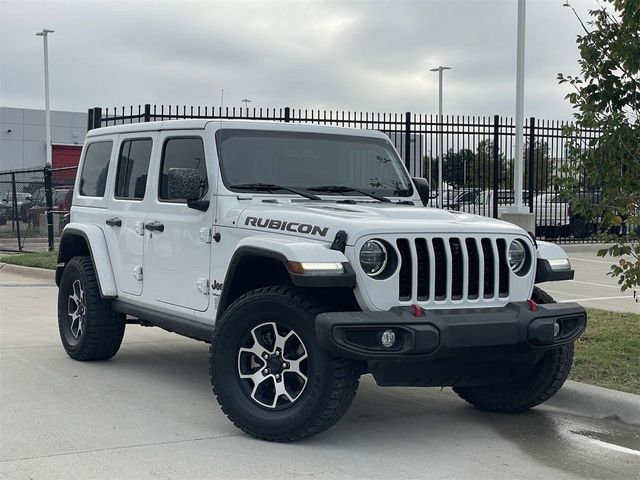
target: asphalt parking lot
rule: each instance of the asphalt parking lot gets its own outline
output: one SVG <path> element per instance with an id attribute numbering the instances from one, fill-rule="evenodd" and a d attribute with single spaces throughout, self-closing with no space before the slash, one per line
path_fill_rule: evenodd
<path id="1" fill-rule="evenodd" d="M 629 290 L 622 293 L 616 279 L 607 275 L 610 265 L 614 262 L 608 257 L 597 257 L 595 252 L 603 246 L 597 245 L 562 245 L 569 257 L 575 272 L 575 278 L 569 281 L 544 283 L 540 286 L 554 296 L 557 301 L 576 301 L 586 307 L 625 312 L 640 313 L 640 291 L 636 292 Z"/>
<path id="2" fill-rule="evenodd" d="M 235 428 L 220 411 L 208 385 L 207 345 L 154 329 L 128 325 L 123 346 L 115 358 L 107 362 L 81 363 L 69 359 L 59 343 L 55 310 L 57 289 L 48 282 L 0 272 L 0 479 L 187 478 L 497 478 L 522 479 L 547 478 L 640 478 L 640 429 L 612 419 L 589 419 L 547 404 L 519 416 L 499 415 L 477 411 L 458 399 L 450 389 L 378 388 L 370 377 L 364 377 L 353 407 L 335 427 L 320 436 L 295 444 L 272 444 L 251 439 Z M 591 306 L 604 306 L 604 301 L 636 308 L 632 297 L 607 288 L 568 282 L 548 289 L 561 300 L 580 297 Z M 579 271 L 575 282 L 609 284 L 611 280 L 582 269 L 574 262 Z M 607 267 L 596 263 L 594 269 Z"/>

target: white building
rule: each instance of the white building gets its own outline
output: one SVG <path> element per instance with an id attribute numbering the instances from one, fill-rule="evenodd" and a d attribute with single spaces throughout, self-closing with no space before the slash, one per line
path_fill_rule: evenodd
<path id="1" fill-rule="evenodd" d="M 44 110 L 0 107 L 0 171 L 29 168 L 43 166 L 46 162 L 46 145 L 45 114 Z M 51 111 L 51 129 L 53 166 L 68 166 L 77 162 L 87 129 L 87 112 Z"/>

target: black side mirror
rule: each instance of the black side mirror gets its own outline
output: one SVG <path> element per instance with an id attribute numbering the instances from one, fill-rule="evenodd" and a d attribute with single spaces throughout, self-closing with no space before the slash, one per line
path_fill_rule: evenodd
<path id="1" fill-rule="evenodd" d="M 200 175 L 197 169 L 183 168 L 170 168 L 167 177 L 167 195 L 170 200 L 186 200 L 188 207 L 196 210 L 203 211 L 207 210 L 210 202 L 207 200 L 201 200 L 201 182 Z"/>
<path id="2" fill-rule="evenodd" d="M 430 198 L 430 189 L 428 181 L 424 178 L 420 177 L 413 177 L 412 179 L 418 194 L 424 206 L 428 206 Z"/>

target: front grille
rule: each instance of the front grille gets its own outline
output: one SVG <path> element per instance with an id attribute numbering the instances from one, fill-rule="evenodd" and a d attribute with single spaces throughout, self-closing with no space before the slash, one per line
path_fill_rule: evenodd
<path id="1" fill-rule="evenodd" d="M 401 238 L 396 240 L 400 260 L 398 300 L 402 301 L 434 302 L 503 298 L 509 296 L 509 278 L 510 270 L 507 258 L 507 242 L 504 238 L 452 237 L 420 237 L 418 238 Z"/>

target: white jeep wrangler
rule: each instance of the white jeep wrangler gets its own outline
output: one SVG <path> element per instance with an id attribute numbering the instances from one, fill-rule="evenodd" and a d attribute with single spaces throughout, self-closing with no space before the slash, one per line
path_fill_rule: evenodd
<path id="1" fill-rule="evenodd" d="M 325 430 L 344 414 L 354 397 L 360 375 L 369 373 L 383 386 L 451 386 L 458 395 L 480 409 L 501 412 L 521 412 L 550 398 L 564 383 L 572 363 L 573 343 L 586 327 L 586 311 L 575 303 L 556 304 L 535 283 L 573 278 L 570 263 L 561 247 L 536 241 L 518 226 L 484 217 L 423 207 L 429 189 L 422 179 L 411 179 L 388 137 L 377 131 L 250 121 L 180 120 L 100 128 L 87 134 L 74 192 L 71 220 L 62 233 L 56 279 L 59 288 L 58 317 L 61 340 L 68 355 L 77 360 L 108 360 L 119 349 L 127 323 L 150 325 L 210 343 L 210 373 L 213 390 L 224 412 L 240 428 L 254 437 L 274 441 L 294 441 Z"/>

